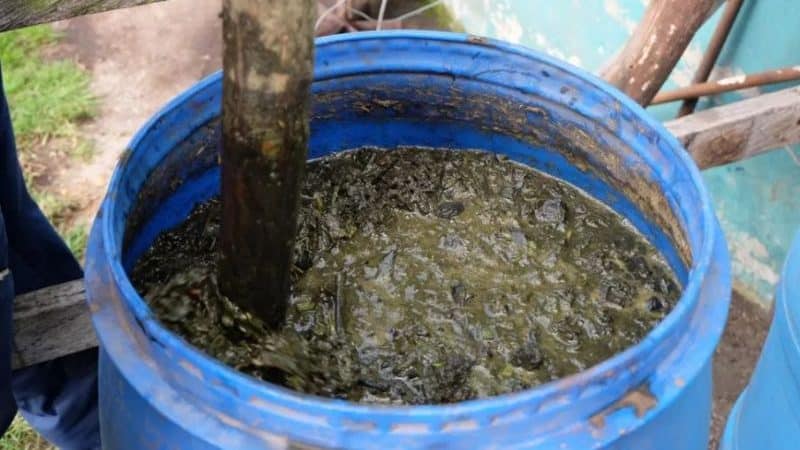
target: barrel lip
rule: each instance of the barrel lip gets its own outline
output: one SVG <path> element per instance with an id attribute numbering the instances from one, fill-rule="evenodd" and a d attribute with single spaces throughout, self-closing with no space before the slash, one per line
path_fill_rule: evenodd
<path id="1" fill-rule="evenodd" d="M 317 44 L 319 49 L 345 42 L 349 44 L 364 41 L 401 39 L 481 45 L 539 61 L 572 74 L 612 97 L 632 113 L 637 121 L 656 131 L 658 137 L 666 142 L 672 157 L 688 172 L 692 189 L 696 190 L 702 201 L 700 205 L 677 205 L 682 208 L 692 208 L 690 213 L 696 213 L 699 206 L 701 229 L 700 250 L 693 253 L 693 259 L 688 273 L 688 281 L 676 306 L 641 342 L 582 372 L 520 392 L 446 405 L 394 406 L 366 405 L 306 395 L 265 383 L 238 372 L 207 356 L 164 328 L 150 313 L 143 300 L 132 286 L 121 263 L 121 256 L 116 248 L 112 223 L 116 206 L 110 193 L 104 201 L 105 214 L 100 217 L 104 259 L 111 267 L 112 277 L 122 294 L 123 299 L 148 334 L 168 345 L 180 345 L 179 351 L 202 369 L 224 374 L 235 379 L 253 391 L 282 404 L 315 409 L 318 413 L 385 414 L 395 419 L 410 415 L 419 418 L 441 416 L 455 417 L 510 409 L 535 402 L 554 400 L 553 406 L 557 407 L 572 400 L 580 401 L 580 394 L 565 396 L 567 392 L 577 392 L 593 383 L 614 383 L 617 377 L 628 380 L 629 372 L 637 370 L 638 361 L 665 339 L 680 330 L 698 304 L 701 286 L 709 270 L 715 246 L 724 239 L 718 231 L 711 207 L 710 198 L 701 179 L 699 171 L 680 144 L 661 124 L 651 117 L 637 104 L 617 90 L 588 72 L 534 51 L 498 41 L 453 33 L 422 31 L 393 31 L 389 32 L 371 32 L 334 36 L 318 39 Z M 170 102 L 144 125 L 132 140 L 129 148 L 136 148 L 148 130 L 167 112 L 180 106 L 197 92 L 219 82 L 221 75 L 217 73 L 197 84 Z M 118 166 L 112 178 L 109 193 L 121 189 L 123 172 Z M 322 79 L 343 76 L 334 69 L 317 69 Z M 626 386 L 626 391 L 636 386 Z"/>

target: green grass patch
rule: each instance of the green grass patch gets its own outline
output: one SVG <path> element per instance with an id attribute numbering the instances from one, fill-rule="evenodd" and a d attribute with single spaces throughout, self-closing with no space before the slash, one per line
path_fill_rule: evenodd
<path id="1" fill-rule="evenodd" d="M 40 191 L 35 188 L 30 188 L 29 190 L 31 195 L 39 206 L 42 211 L 52 223 L 56 221 L 61 222 L 65 221 L 73 210 L 75 206 L 65 201 L 56 195 L 46 191 Z"/>
<path id="2" fill-rule="evenodd" d="M 70 218 L 80 209 L 80 205 L 74 202 L 71 202 L 49 192 L 39 190 L 35 188 L 30 188 L 30 193 L 45 215 L 55 227 L 57 231 L 75 256 L 79 261 L 83 260 L 85 250 L 88 236 L 88 226 L 84 223 L 70 223 Z"/>
<path id="3" fill-rule="evenodd" d="M 0 440 L 0 450 L 56 450 L 56 447 L 52 446 L 30 427 L 21 416 L 17 416 L 14 420 L 9 428 Z"/>
<path id="4" fill-rule="evenodd" d="M 3 67 L 4 86 L 10 107 L 12 120 L 21 151 L 33 140 L 51 137 L 69 137 L 75 135 L 76 123 L 91 118 L 96 111 L 97 103 L 89 88 L 90 75 L 73 62 L 68 60 L 46 61 L 42 51 L 57 42 L 59 36 L 50 26 L 41 25 L 0 34 L 0 61 Z"/>
<path id="5" fill-rule="evenodd" d="M 63 230 L 59 230 L 59 232 L 69 248 L 75 256 L 77 260 L 82 262 L 84 258 L 88 239 L 88 226 L 84 223 L 77 223 Z"/>
<path id="6" fill-rule="evenodd" d="M 72 149 L 71 154 L 72 156 L 82 162 L 90 162 L 94 154 L 94 148 L 88 140 L 82 139 L 78 139 Z"/>

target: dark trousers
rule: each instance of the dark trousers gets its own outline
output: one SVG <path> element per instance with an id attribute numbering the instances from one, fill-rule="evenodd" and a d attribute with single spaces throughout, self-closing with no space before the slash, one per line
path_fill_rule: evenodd
<path id="1" fill-rule="evenodd" d="M 4 432 L 18 410 L 32 426 L 48 440 L 63 449 L 99 449 L 99 427 L 97 409 L 97 350 L 86 351 L 12 372 L 11 361 L 13 327 L 12 314 L 14 297 L 27 292 L 83 277 L 80 266 L 27 192 L 19 165 L 10 117 L 0 74 L 0 435 Z"/>

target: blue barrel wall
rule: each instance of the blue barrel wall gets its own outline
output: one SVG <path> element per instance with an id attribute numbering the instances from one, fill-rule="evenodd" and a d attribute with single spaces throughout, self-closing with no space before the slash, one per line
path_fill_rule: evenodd
<path id="1" fill-rule="evenodd" d="M 493 151 L 573 183 L 621 213 L 663 253 L 685 288 L 674 310 L 638 344 L 583 372 L 523 392 L 447 405 L 378 407 L 304 395 L 251 378 L 213 360 L 161 326 L 125 275 L 160 231 L 179 224 L 196 204 L 218 193 L 219 174 L 215 120 L 221 112 L 221 74 L 209 77 L 175 99 L 140 130 L 119 164 L 91 232 L 86 267 L 87 292 L 101 349 L 100 370 L 101 426 L 106 449 L 390 448 L 533 448 L 706 449 L 711 407 L 711 359 L 726 319 L 731 286 L 727 248 L 698 171 L 677 142 L 638 106 L 596 78 L 544 55 L 508 44 L 469 36 L 428 32 L 381 32 L 328 37 L 317 41 L 309 158 L 365 146 L 391 147 L 405 145 Z"/>
<path id="2" fill-rule="evenodd" d="M 800 447 L 800 363 L 800 284 L 800 233 L 797 233 L 785 264 L 780 282 L 777 288 L 773 320 L 759 360 L 747 388 L 742 393 L 730 413 L 720 446 L 720 450 L 793 450 Z"/>

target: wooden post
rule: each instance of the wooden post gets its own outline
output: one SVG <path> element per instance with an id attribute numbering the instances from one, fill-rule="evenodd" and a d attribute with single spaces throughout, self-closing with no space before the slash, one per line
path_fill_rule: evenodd
<path id="1" fill-rule="evenodd" d="M 652 0 L 639 24 L 621 52 L 602 74 L 604 78 L 642 105 L 647 105 L 663 84 L 684 52 L 695 33 L 714 9 L 718 0 Z"/>
<path id="2" fill-rule="evenodd" d="M 230 299 L 262 319 L 270 326 L 278 326 L 284 320 L 288 294 L 288 279 L 294 238 L 299 192 L 304 173 L 309 130 L 310 87 L 313 65 L 313 29 L 316 7 L 315 0 L 223 0 L 223 30 L 224 52 L 222 168 L 221 190 L 223 207 L 221 233 L 220 285 L 223 293 Z"/>

